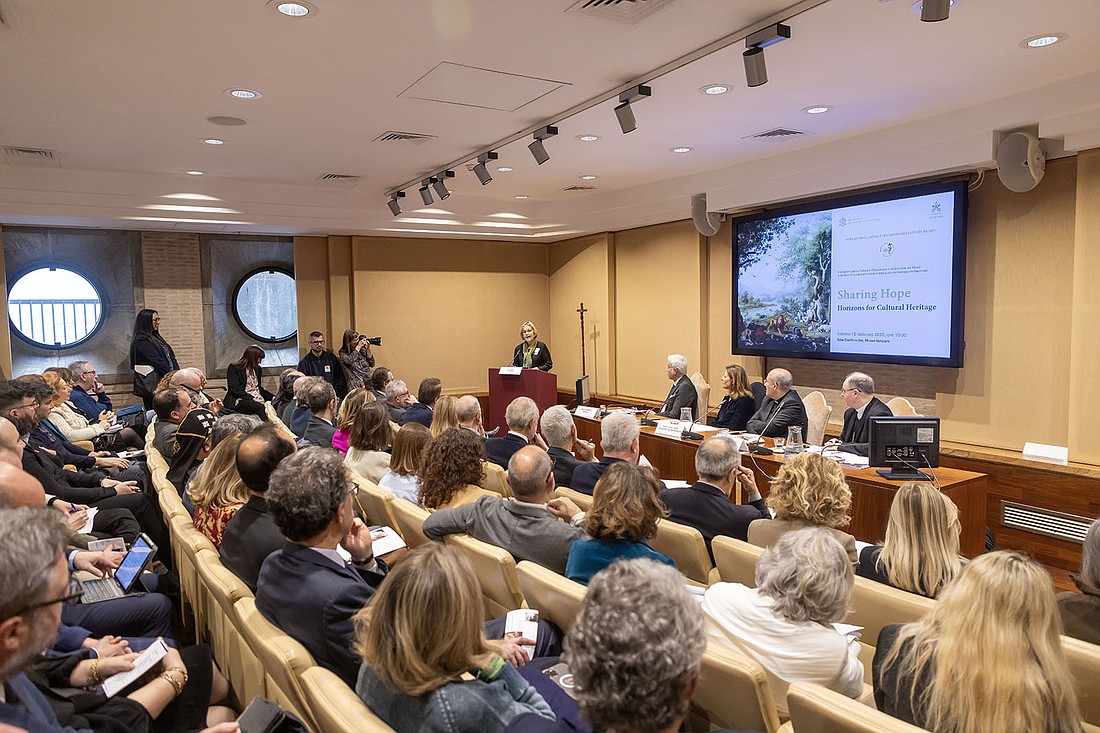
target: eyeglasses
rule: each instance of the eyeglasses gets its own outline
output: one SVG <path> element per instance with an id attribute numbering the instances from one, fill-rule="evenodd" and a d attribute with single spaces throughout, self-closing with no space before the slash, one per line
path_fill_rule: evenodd
<path id="1" fill-rule="evenodd" d="M 157 323 L 161 322 L 162 319 L 159 317 L 155 317 L 151 319 L 153 323 Z"/>
<path id="2" fill-rule="evenodd" d="M 348 496 L 354 497 L 358 495 L 360 486 L 357 483 L 353 482 L 348 486 Z"/>
<path id="3" fill-rule="evenodd" d="M 34 408 L 38 408 L 41 404 L 40 399 L 35 399 L 31 402 L 26 404 L 20 405 L 15 409 Z"/>
<path id="4" fill-rule="evenodd" d="M 96 370 L 92 369 L 88 370 L 86 370 L 81 373 L 81 376 L 90 374 L 91 375 L 95 375 L 97 374 Z"/>
<path id="5" fill-rule="evenodd" d="M 840 390 L 841 394 L 845 394 L 851 392 L 859 392 L 861 391 L 857 388 L 843 388 Z"/>
<path id="6" fill-rule="evenodd" d="M 65 595 L 59 598 L 30 605 L 10 615 L 15 616 L 24 615 L 32 611 L 59 603 L 64 603 L 72 605 L 78 602 L 84 593 L 83 585 L 79 579 L 75 578 L 71 578 L 67 586 L 66 585 Z"/>

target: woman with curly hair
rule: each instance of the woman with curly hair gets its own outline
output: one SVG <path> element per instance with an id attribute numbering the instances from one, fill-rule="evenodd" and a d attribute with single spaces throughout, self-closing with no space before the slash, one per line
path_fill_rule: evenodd
<path id="1" fill-rule="evenodd" d="M 962 560 L 959 555 L 960 526 L 957 509 L 953 502 L 930 484 L 910 482 L 902 485 L 895 495 L 891 508 L 884 543 L 862 548 L 856 572 L 860 576 L 910 592 L 933 598 L 960 572 Z"/>
<path id="2" fill-rule="evenodd" d="M 425 452 L 420 471 L 420 504 L 429 511 L 460 506 L 472 503 L 482 496 L 500 496 L 492 492 L 483 489 L 478 485 L 484 477 L 484 451 L 482 441 L 470 431 L 453 427 L 431 442 Z"/>
<path id="3" fill-rule="evenodd" d="M 433 439 L 450 429 L 459 427 L 459 422 L 456 411 L 458 399 L 452 395 L 440 395 L 433 408 L 432 422 L 429 428 Z"/>
<path id="4" fill-rule="evenodd" d="M 376 401 L 374 393 L 368 389 L 360 388 L 353 388 L 341 403 L 340 407 L 335 420 L 336 431 L 333 436 L 332 447 L 336 449 L 342 454 L 346 455 L 348 451 L 350 435 L 353 425 L 358 418 L 359 414 L 368 404 Z"/>
<path id="5" fill-rule="evenodd" d="M 846 550 L 852 563 L 859 562 L 854 537 L 838 529 L 850 523 L 851 494 L 842 469 L 837 463 L 814 453 L 806 452 L 786 459 L 770 486 L 770 492 L 765 504 L 775 513 L 775 519 L 758 519 L 749 524 L 747 538 L 749 543 L 762 547 L 771 547 L 784 533 L 812 526 L 828 528 Z"/>
<path id="6" fill-rule="evenodd" d="M 391 447 L 394 433 L 385 404 L 376 401 L 368 403 L 363 395 L 364 402 L 351 418 L 345 422 L 348 434 L 345 464 L 358 475 L 377 483 L 389 469 L 390 454 L 386 451 Z"/>
<path id="7" fill-rule="evenodd" d="M 591 577 L 618 559 L 644 557 L 677 567 L 672 559 L 652 549 L 646 541 L 655 535 L 658 521 L 669 514 L 658 497 L 663 487 L 654 469 L 620 461 L 609 466 L 594 487 L 593 507 L 586 515 L 582 525 L 591 539 L 575 540 L 570 547 L 565 576 L 586 585 Z"/>
<path id="8" fill-rule="evenodd" d="M 245 434 L 237 432 L 231 434 L 218 443 L 203 463 L 202 469 L 187 488 L 187 493 L 195 507 L 193 518 L 195 528 L 210 539 L 216 548 L 220 548 L 225 528 L 229 521 L 251 496 L 236 468 L 236 451 Z"/>
<path id="9" fill-rule="evenodd" d="M 1082 729 L 1075 684 L 1064 659 L 1062 629 L 1048 572 L 1019 552 L 999 551 L 977 557 L 942 592 L 932 610 L 913 624 L 885 626 L 880 634 L 872 667 L 876 705 L 880 710 L 936 733 L 1001 733 L 1005 731 L 1028 731 L 1032 733 L 1076 733 Z"/>

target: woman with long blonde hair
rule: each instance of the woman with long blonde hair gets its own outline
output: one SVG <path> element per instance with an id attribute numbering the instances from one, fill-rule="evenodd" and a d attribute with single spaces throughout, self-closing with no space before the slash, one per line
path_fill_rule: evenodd
<path id="1" fill-rule="evenodd" d="M 940 595 L 934 608 L 924 618 L 911 624 L 886 626 L 881 632 L 872 665 L 877 708 L 935 733 L 1004 733 L 1011 730 L 1032 733 L 1076 733 L 1082 729 L 1074 683 L 1063 656 L 1062 629 L 1048 572 L 1021 553 L 1002 551 L 983 555 L 972 561 Z"/>
<path id="2" fill-rule="evenodd" d="M 456 409 L 458 398 L 452 395 L 441 395 L 436 402 L 433 409 L 432 422 L 430 426 L 431 438 L 437 438 L 449 429 L 459 427 L 459 421 L 457 417 Z"/>
<path id="3" fill-rule="evenodd" d="M 202 464 L 202 468 L 187 488 L 188 495 L 195 507 L 193 518 L 195 528 L 209 538 L 216 548 L 220 548 L 226 525 L 236 513 L 248 500 L 250 494 L 238 472 L 235 463 L 237 448 L 246 434 L 237 432 L 231 434 L 219 442 Z"/>
<path id="4" fill-rule="evenodd" d="M 354 617 L 357 629 L 353 648 L 363 659 L 355 691 L 374 712 L 399 733 L 418 733 L 423 730 L 446 730 L 455 733 L 500 733 L 516 715 L 531 713 L 553 721 L 554 713 L 537 691 L 502 657 L 503 647 L 484 638 L 481 591 L 471 564 L 457 549 L 438 543 L 429 543 L 413 550 L 394 566 L 367 606 Z"/>
<path id="5" fill-rule="evenodd" d="M 856 571 L 858 575 L 913 593 L 933 598 L 960 572 L 962 561 L 959 554 L 960 525 L 957 507 L 950 499 L 928 483 L 909 482 L 901 486 L 892 502 L 884 543 L 863 548 Z"/>

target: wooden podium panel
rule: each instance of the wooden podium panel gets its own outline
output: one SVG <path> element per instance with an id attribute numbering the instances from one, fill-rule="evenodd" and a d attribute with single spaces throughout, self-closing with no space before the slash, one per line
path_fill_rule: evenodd
<path id="1" fill-rule="evenodd" d="M 488 414 L 483 416 L 483 425 L 487 432 L 498 426 L 500 430 L 499 435 L 507 432 L 508 428 L 505 422 L 505 412 L 509 403 L 517 397 L 524 396 L 532 398 L 538 406 L 540 414 L 557 403 L 557 378 L 555 374 L 535 369 L 523 369 L 519 375 L 502 375 L 499 368 L 490 368 L 488 372 L 489 400 Z"/>

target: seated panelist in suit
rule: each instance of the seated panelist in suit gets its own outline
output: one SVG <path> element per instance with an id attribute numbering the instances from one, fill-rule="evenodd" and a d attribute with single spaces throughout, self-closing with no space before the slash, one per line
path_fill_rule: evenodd
<path id="1" fill-rule="evenodd" d="M 766 396 L 759 409 L 748 422 L 746 428 L 748 432 L 769 437 L 786 437 L 789 427 L 796 426 L 801 427 L 803 439 L 807 437 L 808 420 L 804 405 L 797 391 L 792 389 L 793 378 L 789 371 L 778 368 L 770 371 L 764 382 Z"/>
<path id="2" fill-rule="evenodd" d="M 505 421 L 509 429 L 504 436 L 490 438 L 485 441 L 485 453 L 489 461 L 507 469 L 509 460 L 514 453 L 530 444 L 534 444 L 545 450 L 547 446 L 538 434 L 539 411 L 536 403 L 531 398 L 522 396 L 514 399 L 506 408 Z"/>
<path id="3" fill-rule="evenodd" d="M 579 439 L 573 417 L 563 405 L 554 405 L 545 411 L 540 420 L 540 429 L 543 437 L 549 446 L 547 452 L 553 460 L 553 473 L 556 486 L 571 487 L 574 470 L 579 466 L 596 461 L 594 454 L 594 445 L 590 442 Z"/>
<path id="4" fill-rule="evenodd" d="M 659 415 L 680 419 L 682 408 L 691 408 L 693 417 L 697 408 L 698 396 L 695 386 L 687 375 L 688 363 L 685 356 L 678 354 L 672 354 L 667 357 L 666 374 L 673 384 L 665 401 L 658 412 Z"/>
<path id="5" fill-rule="evenodd" d="M 621 412 L 614 412 L 601 421 L 601 444 L 603 455 L 599 462 L 585 463 L 575 468 L 570 488 L 591 495 L 598 480 L 611 465 L 618 462 L 638 464 L 640 459 L 640 431 L 638 423 L 633 415 Z"/>
<path id="6" fill-rule="evenodd" d="M 859 372 L 853 372 L 846 377 L 842 384 L 841 392 L 847 408 L 844 414 L 842 433 L 840 439 L 832 439 L 826 443 L 826 447 L 834 447 L 841 451 L 867 456 L 869 452 L 870 426 L 870 417 L 892 416 L 892 410 L 874 395 L 874 381 L 869 375 Z"/>
<path id="7" fill-rule="evenodd" d="M 513 366 L 537 369 L 544 371 L 550 371 L 553 367 L 550 351 L 545 343 L 537 340 L 537 330 L 533 322 L 527 321 L 522 324 L 520 333 L 522 341 L 514 349 Z"/>

